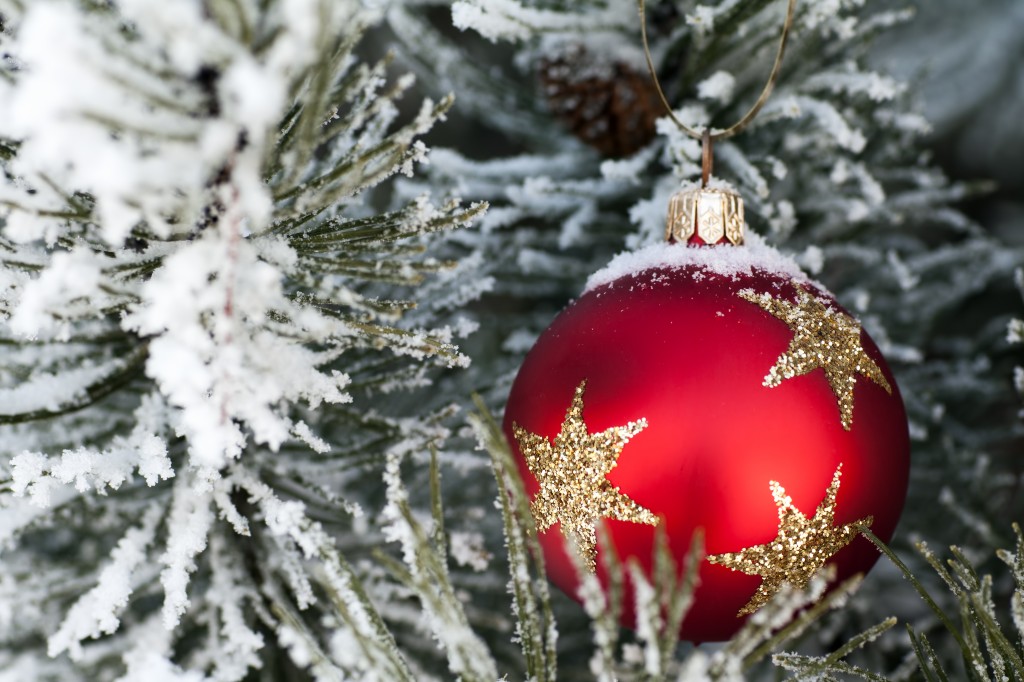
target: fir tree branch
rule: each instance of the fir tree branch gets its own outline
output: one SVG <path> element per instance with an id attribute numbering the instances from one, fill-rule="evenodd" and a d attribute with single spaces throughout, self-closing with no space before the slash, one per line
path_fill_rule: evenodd
<path id="1" fill-rule="evenodd" d="M 906 630 L 910 639 L 920 669 L 928 682 L 950 682 L 941 666 L 935 653 L 923 633 L 918 637 L 910 624 L 906 624 Z"/>
<path id="2" fill-rule="evenodd" d="M 694 593 L 699 581 L 699 567 L 705 555 L 703 533 L 700 529 L 694 533 L 689 550 L 686 556 L 681 581 L 677 577 L 677 567 L 672 559 L 666 532 L 660 529 L 656 535 L 655 572 L 659 584 L 667 586 L 662 602 L 662 608 L 666 616 L 665 626 L 662 633 L 660 647 L 662 654 L 662 669 L 667 670 L 676 648 L 682 623 L 693 602 Z"/>
<path id="3" fill-rule="evenodd" d="M 542 552 L 536 538 L 536 527 L 522 481 L 502 432 L 479 395 L 473 395 L 477 411 L 469 417 L 482 446 L 490 455 L 493 474 L 498 487 L 509 560 L 510 584 L 514 600 L 514 612 L 517 618 L 517 632 L 528 677 L 539 682 L 555 682 L 557 671 L 557 631 L 544 572 L 544 561 Z"/>
<path id="4" fill-rule="evenodd" d="M 327 56 L 329 48 L 325 43 L 321 48 L 320 53 L 327 68 L 316 68 L 309 74 L 305 90 L 301 95 L 302 103 L 294 127 L 294 144 L 291 152 L 296 155 L 294 162 L 289 164 L 290 170 L 283 182 L 286 186 L 296 184 L 299 176 L 308 166 L 316 146 L 320 142 L 318 132 L 328 109 L 327 100 L 331 85 L 331 81 L 339 63 L 350 53 L 353 46 L 351 39 L 347 40 L 342 39 L 329 56 Z M 317 38 L 324 43 L 331 38 L 321 33 Z"/>
<path id="5" fill-rule="evenodd" d="M 862 580 L 862 576 L 856 575 L 841 583 L 796 616 L 775 632 L 769 627 L 748 621 L 741 633 L 745 631 L 765 630 L 764 640 L 748 652 L 743 652 L 742 669 L 748 670 L 781 645 L 798 637 L 812 624 L 818 621 L 824 614 L 842 604 L 848 599 L 849 595 L 858 588 Z M 746 638 L 738 636 L 733 640 L 738 643 Z M 828 577 L 830 573 L 818 573 L 819 577 Z M 738 648 L 731 641 L 727 648 Z"/>
<path id="6" fill-rule="evenodd" d="M 936 603 L 924 587 L 897 555 L 867 529 L 862 527 L 861 532 L 897 566 L 929 607 L 955 639 L 963 653 L 966 672 L 971 679 L 987 679 L 987 666 L 974 627 L 957 628 L 948 616 Z M 975 602 L 973 593 L 964 591 L 923 543 L 919 543 L 918 549 L 958 599 L 962 622 L 966 625 L 972 622 L 977 623 L 983 634 L 990 636 L 994 651 L 1003 654 L 1009 653 L 1015 665 L 1020 661 L 1020 657 L 1006 641 L 999 626 L 983 607 Z M 969 581 L 976 577 L 974 570 L 963 566 L 955 567 L 961 562 L 954 562 L 954 567 Z"/>
<path id="7" fill-rule="evenodd" d="M 430 488 L 431 512 L 433 523 L 432 541 L 434 552 L 439 556 L 447 556 L 447 549 L 441 488 L 440 473 L 436 447 L 431 447 L 430 468 L 429 472 Z"/>
<path id="8" fill-rule="evenodd" d="M 829 664 L 837 662 L 844 658 L 855 650 L 862 647 L 871 642 L 896 625 L 897 621 L 896 617 L 890 617 L 855 636 L 834 652 L 825 657 L 824 661 Z"/>
<path id="9" fill-rule="evenodd" d="M 933 612 L 956 639 L 961 648 L 966 651 L 967 646 L 959 631 L 945 613 L 937 604 L 921 583 L 900 558 L 867 527 L 860 527 L 860 532 L 880 550 L 903 574 Z M 956 589 L 952 581 L 946 580 L 951 589 Z"/>
<path id="10" fill-rule="evenodd" d="M 12 414 L 0 414 L 0 424 L 16 424 L 53 418 L 79 411 L 89 407 L 126 386 L 141 375 L 141 371 L 148 355 L 148 343 L 140 342 L 128 355 L 118 369 L 83 389 L 84 397 L 53 410 L 44 409 Z"/>

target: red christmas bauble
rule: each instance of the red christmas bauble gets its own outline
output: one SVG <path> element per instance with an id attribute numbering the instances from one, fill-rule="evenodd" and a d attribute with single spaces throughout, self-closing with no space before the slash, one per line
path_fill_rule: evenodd
<path id="1" fill-rule="evenodd" d="M 592 529 L 602 521 L 621 561 L 634 556 L 650 577 L 656 525 L 662 525 L 680 567 L 696 530 L 703 529 L 706 555 L 699 572 L 700 584 L 679 636 L 696 641 L 727 640 L 784 582 L 803 583 L 825 563 L 835 564 L 838 580 L 868 571 L 880 554 L 856 529 L 866 523 L 882 540 L 890 540 L 904 504 L 909 474 L 908 422 L 895 380 L 876 345 L 833 297 L 770 247 L 756 243 L 738 247 L 658 246 L 632 256 L 592 279 L 589 289 L 558 316 L 528 354 L 513 385 L 505 413 L 504 430 L 520 464 L 537 523 L 550 579 L 573 597 L 579 585 L 577 565 L 596 567 L 599 579 L 608 584 Z M 631 596 L 625 597 L 622 623 L 636 626 Z"/>

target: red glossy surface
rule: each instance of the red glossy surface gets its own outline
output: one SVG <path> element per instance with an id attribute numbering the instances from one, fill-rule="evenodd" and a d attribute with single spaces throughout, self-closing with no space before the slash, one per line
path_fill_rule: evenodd
<path id="1" fill-rule="evenodd" d="M 909 441 L 905 411 L 892 374 L 874 343 L 862 331 L 862 345 L 893 386 L 892 395 L 864 376 L 857 377 L 852 429 L 842 429 L 838 405 L 821 368 L 768 389 L 761 383 L 793 336 L 786 324 L 735 294 L 746 287 L 796 301 L 795 289 L 786 279 L 764 273 L 732 279 L 710 274 L 695 282 L 692 270 L 649 270 L 588 292 L 559 315 L 529 353 L 515 381 L 507 404 L 504 427 L 532 496 L 539 487 L 523 461 L 511 432 L 513 423 L 552 439 L 558 432 L 577 385 L 585 378 L 584 418 L 591 433 L 644 417 L 650 425 L 626 445 L 608 479 L 638 503 L 661 516 L 680 566 L 696 529 L 704 529 L 706 553 L 734 552 L 775 538 L 779 520 L 768 482 L 777 479 L 803 513 L 813 516 L 839 463 L 843 465 L 835 519 L 836 525 L 874 515 L 873 531 L 884 540 L 891 538 L 905 500 L 909 469 Z M 751 597 L 762 579 L 703 561 L 696 598 L 679 636 L 688 640 L 715 641 L 729 638 L 744 622 L 735 614 Z M 634 557 L 650 572 L 654 527 L 610 520 L 606 523 L 620 558 Z M 570 595 L 575 595 L 578 581 L 557 524 L 540 535 L 550 579 Z M 860 537 L 834 557 L 840 579 L 869 570 L 880 555 L 869 542 Z M 634 626 L 633 608 L 628 597 L 622 624 Z"/>

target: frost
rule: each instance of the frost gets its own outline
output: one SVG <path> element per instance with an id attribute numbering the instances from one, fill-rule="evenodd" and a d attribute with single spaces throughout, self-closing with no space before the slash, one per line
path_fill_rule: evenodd
<path id="1" fill-rule="evenodd" d="M 725 71 L 717 71 L 706 79 L 697 84 L 697 94 L 701 99 L 716 100 L 723 104 L 728 104 L 732 99 L 736 81 L 735 77 L 731 74 Z"/>
<path id="2" fill-rule="evenodd" d="M 808 7 L 801 17 L 803 25 L 810 29 L 817 29 L 826 36 L 832 34 L 841 40 L 848 40 L 854 37 L 857 23 L 857 17 L 844 15 L 844 4 L 849 0 L 820 0 Z"/>
<path id="3" fill-rule="evenodd" d="M 218 30 L 196 2 L 177 3 L 172 7 L 136 0 L 118 4 L 142 39 L 129 47 L 131 59 L 110 61 L 103 19 L 78 11 L 69 3 L 35 2 L 26 14 L 11 50 L 27 65 L 0 120 L 8 121 L 4 134 L 23 141 L 12 168 L 25 179 L 44 178 L 34 199 L 18 213 L 7 229 L 24 241 L 49 235 L 54 225 L 42 212 L 61 209 L 61 198 L 51 189 L 55 184 L 94 196 L 98 221 L 109 244 L 120 245 L 133 227 L 143 222 L 162 236 L 189 232 L 210 199 L 208 180 L 227 168 L 235 202 L 243 206 L 253 230 L 268 222 L 272 205 L 260 168 L 263 151 L 288 102 L 287 77 L 316 56 L 309 47 L 319 28 L 308 17 L 317 14 L 315 0 L 292 0 L 290 9 L 303 12 L 291 16 L 260 62 Z M 154 76 L 163 62 L 182 73 L 195 74 L 214 64 L 226 64 L 209 96 L 216 100 L 216 118 L 201 118 L 194 114 L 205 104 L 191 93 L 184 95 L 170 82 Z M 153 107 L 141 92 L 158 101 L 176 102 L 179 108 Z"/>
<path id="4" fill-rule="evenodd" d="M 288 650 L 289 656 L 296 665 L 303 668 L 310 666 L 315 658 L 314 652 L 310 649 L 309 644 L 303 636 L 292 627 L 287 625 L 280 625 L 276 633 L 279 643 Z"/>
<path id="5" fill-rule="evenodd" d="M 908 266 L 901 260 L 897 252 L 893 251 L 889 251 L 886 255 L 887 261 L 891 267 L 891 270 L 901 289 L 908 290 L 915 288 L 920 283 L 920 277 L 912 272 Z"/>
<path id="6" fill-rule="evenodd" d="M 571 30 L 585 32 L 588 28 L 607 30 L 609 26 L 631 26 L 632 14 L 627 6 L 611 4 L 603 7 L 595 7 L 589 12 L 581 14 L 528 7 L 515 0 L 457 0 L 452 6 L 452 21 L 455 27 L 463 30 L 472 29 L 491 41 L 505 40 L 514 41 L 522 40 L 532 35 L 535 30 L 551 33 Z"/>
<path id="7" fill-rule="evenodd" d="M 623 159 L 607 159 L 602 162 L 600 168 L 601 176 L 608 180 L 618 180 L 637 185 L 641 180 L 640 175 L 650 164 L 656 153 L 656 149 L 652 147 L 647 147 L 629 158 Z"/>
<path id="8" fill-rule="evenodd" d="M 117 80 L 129 79 L 145 87 L 165 88 L 137 69 L 111 77 L 102 76 L 103 49 L 96 37 L 101 30 L 69 4 L 50 2 L 32 3 L 11 48 L 28 66 L 8 105 L 6 133 L 23 140 L 13 169 L 29 178 L 41 173 L 62 186 L 73 187 L 93 194 L 104 235 L 112 243 L 120 243 L 137 221 L 145 220 L 169 233 L 166 216 L 173 211 L 169 193 L 157 194 L 147 190 L 154 186 L 201 187 L 210 165 L 188 144 L 197 138 L 196 123 L 151 113 Z M 160 144 L 140 133 L 128 133 L 121 145 L 109 145 L 109 120 L 117 127 L 146 130 L 166 130 L 179 140 Z M 48 228 L 45 218 L 36 219 L 31 235 L 27 217 L 18 235 L 23 238 L 42 237 Z M 41 210 L 54 206 L 56 198 L 52 192 L 40 192 L 33 204 Z M 60 41 L 53 41 L 53 35 L 63 36 Z"/>
<path id="9" fill-rule="evenodd" d="M 194 73 L 201 67 L 209 52 L 222 53 L 230 49 L 223 36 L 203 19 L 201 5 L 193 2 L 183 2 L 176 5 L 149 2 L 145 0 L 121 0 L 120 5 L 127 16 L 149 37 L 166 46 L 172 64 L 181 71 Z M 173 40 L 180 35 L 191 35 L 194 41 Z"/>
<path id="10" fill-rule="evenodd" d="M 59 252 L 54 255 L 49 265 L 39 277 L 24 285 L 20 298 L 9 321 L 13 332 L 31 338 L 54 335 L 66 341 L 70 333 L 70 327 L 66 322 L 62 324 L 61 319 L 73 319 L 83 314 L 94 313 L 97 306 L 103 307 L 106 298 L 100 288 L 101 277 L 99 256 L 86 249 L 77 249 L 70 252 Z"/>
<path id="11" fill-rule="evenodd" d="M 1006 339 L 1008 343 L 1017 344 L 1024 342 L 1024 320 L 1018 319 L 1012 319 L 1007 324 L 1007 328 Z"/>
<path id="12" fill-rule="evenodd" d="M 530 35 L 528 29 L 509 18 L 487 13 L 480 5 L 471 2 L 457 1 L 452 6 L 452 19 L 453 25 L 462 30 L 473 29 L 492 41 L 500 39 L 513 40 L 522 40 Z"/>
<path id="13" fill-rule="evenodd" d="M 871 299 L 871 295 L 868 291 L 861 289 L 855 289 L 847 293 L 851 300 L 853 308 L 860 314 L 866 313 L 870 305 Z"/>
<path id="14" fill-rule="evenodd" d="M 741 186 L 752 188 L 759 199 L 767 199 L 770 193 L 769 185 L 760 171 L 747 157 L 738 146 L 730 144 L 717 145 L 716 152 L 719 161 L 724 164 L 728 164 Z"/>
<path id="15" fill-rule="evenodd" d="M 645 643 L 642 658 L 645 673 L 653 677 L 657 677 L 664 674 L 657 645 L 658 633 L 662 623 L 661 607 L 656 590 L 636 564 L 631 564 L 629 568 L 629 574 L 633 582 L 635 598 L 636 620 L 636 630 L 638 638 Z"/>
<path id="16" fill-rule="evenodd" d="M 218 535 L 211 539 L 211 565 L 213 569 L 212 587 L 208 598 L 211 606 L 217 609 L 219 617 L 219 634 L 222 641 L 220 649 L 223 653 L 215 663 L 215 680 L 242 680 L 250 670 L 261 667 L 259 651 L 264 647 L 263 636 L 249 627 L 243 608 L 246 601 L 259 599 L 256 593 L 247 582 L 245 574 L 227 552 L 224 540 Z"/>
<path id="17" fill-rule="evenodd" d="M 788 169 L 785 163 L 776 158 L 772 158 L 771 163 L 771 168 L 772 176 L 777 180 L 784 180 L 788 174 Z"/>
<path id="18" fill-rule="evenodd" d="M 904 84 L 891 77 L 872 72 L 859 72 L 853 64 L 847 64 L 843 71 L 823 71 L 805 81 L 802 88 L 809 91 L 818 90 L 828 90 L 835 93 L 863 94 L 873 101 L 878 102 L 890 101 L 903 94 L 907 88 Z"/>
<path id="19" fill-rule="evenodd" d="M 677 679 L 676 677 L 677 682 L 712 682 L 712 679 L 708 673 L 708 669 L 710 661 L 704 652 L 696 650 L 689 656 L 680 668 Z"/>
<path id="20" fill-rule="evenodd" d="M 59 458 L 50 457 L 42 453 L 24 452 L 11 459 L 12 492 L 17 496 L 28 495 L 34 505 L 44 508 L 51 506 L 53 491 L 60 485 L 73 486 L 79 494 L 92 490 L 104 495 L 108 489 L 116 490 L 131 479 L 136 468 L 150 486 L 174 476 L 164 440 L 138 429 L 128 439 L 116 438 L 111 447 L 103 451 L 83 447 L 64 451 Z"/>
<path id="21" fill-rule="evenodd" d="M 840 147 L 858 153 L 862 151 L 866 144 L 866 139 L 863 133 L 850 125 L 833 105 L 824 101 L 807 97 L 798 96 L 792 99 L 792 106 L 805 115 L 813 117 L 821 127 L 835 142 Z"/>
<path id="22" fill-rule="evenodd" d="M 159 561 L 166 566 L 159 576 L 165 593 L 162 612 L 164 628 L 172 631 L 179 623 L 189 604 L 187 589 L 191 574 L 196 568 L 195 557 L 206 549 L 209 531 L 214 520 L 208 493 L 196 489 L 196 478 L 180 476 L 174 488 L 174 497 L 168 520 L 168 534 L 165 551 Z"/>
<path id="23" fill-rule="evenodd" d="M 62 371 L 58 374 L 41 371 L 35 373 L 25 381 L 12 388 L 0 388 L 0 414 L 10 415 L 40 411 L 58 411 L 63 407 L 73 403 L 85 396 L 88 388 L 123 366 L 121 360 L 95 366 L 86 366 Z"/>
<path id="24" fill-rule="evenodd" d="M 390 541 L 399 543 L 404 564 L 410 573 L 406 583 L 418 596 L 423 609 L 422 616 L 431 633 L 445 651 L 451 672 L 461 677 L 479 679 L 498 679 L 497 666 L 484 642 L 471 626 L 450 583 L 445 557 L 433 555 L 433 547 L 425 541 L 428 530 L 412 514 L 408 504 L 408 494 L 401 481 L 399 467 L 401 456 L 393 452 L 388 455 L 384 475 L 388 502 L 382 512 L 384 537 Z M 463 553 L 472 540 L 458 542 L 463 547 L 451 551 Z M 486 559 L 478 556 L 475 561 L 482 559 L 486 569 Z"/>
<path id="25" fill-rule="evenodd" d="M 450 551 L 453 559 L 461 566 L 468 566 L 478 573 L 487 570 L 492 554 L 486 550 L 483 534 L 476 532 L 455 531 L 450 534 L 449 539 Z"/>
<path id="26" fill-rule="evenodd" d="M 132 645 L 124 654 L 123 659 L 127 669 L 124 675 L 115 682 L 214 682 L 200 672 L 184 670 L 171 660 L 172 653 L 169 633 L 161 627 L 158 619 L 150 619 L 137 625 L 133 632 Z"/>
<path id="27" fill-rule="evenodd" d="M 859 184 L 862 196 L 864 200 L 862 203 L 868 206 L 875 207 L 882 205 L 887 197 L 885 191 L 881 185 L 872 175 L 863 163 L 851 163 L 847 159 L 839 158 L 830 175 L 830 180 L 838 186 L 854 180 Z"/>
<path id="28" fill-rule="evenodd" d="M 303 523 L 306 519 L 304 511 L 304 506 L 301 502 L 291 501 L 285 502 L 275 501 L 267 506 L 266 524 L 269 530 L 276 535 L 288 536 L 289 535 L 300 535 Z M 316 550 L 312 544 L 304 546 L 304 553 L 308 556 L 312 556 Z"/>
<path id="29" fill-rule="evenodd" d="M 325 441 L 316 435 L 305 422 L 300 421 L 295 424 L 293 431 L 294 436 L 305 443 L 317 453 L 325 454 L 331 450 L 330 444 Z"/>
<path id="30" fill-rule="evenodd" d="M 52 480 L 45 478 L 39 478 L 40 492 L 33 491 L 33 495 L 38 494 L 40 499 L 39 504 L 30 504 L 12 505 L 8 507 L 0 506 L 0 548 L 11 544 L 25 529 L 46 518 L 47 514 L 42 510 L 47 506 L 58 506 L 73 498 L 74 494 L 68 489 L 59 488 Z"/>
<path id="31" fill-rule="evenodd" d="M 797 257 L 799 264 L 814 276 L 820 274 L 824 267 L 825 261 L 825 255 L 823 250 L 817 246 L 813 245 L 807 247 L 804 252 Z"/>
<path id="32" fill-rule="evenodd" d="M 109 562 L 99 574 L 96 586 L 77 600 L 68 612 L 59 628 L 48 640 L 48 654 L 54 657 L 67 650 L 74 661 L 83 657 L 81 642 L 85 639 L 115 633 L 120 623 L 118 614 L 123 611 L 134 588 L 133 574 L 147 557 L 147 550 L 153 539 L 155 529 L 162 516 L 163 508 L 154 504 L 146 513 L 140 526 L 129 530 L 111 554 Z"/>
<path id="33" fill-rule="evenodd" d="M 138 469 L 139 473 L 145 480 L 148 486 L 155 486 L 158 481 L 168 479 L 174 476 L 174 472 L 167 451 L 166 443 L 161 439 L 154 436 L 148 436 L 138 443 L 139 464 Z"/>
<path id="34" fill-rule="evenodd" d="M 329 329 L 326 322 L 310 311 L 297 308 L 282 295 L 280 271 L 257 256 L 255 247 L 232 236 L 230 227 L 223 232 L 213 230 L 167 259 L 159 272 L 143 287 L 144 304 L 127 315 L 123 324 L 144 334 L 158 335 L 151 343 L 146 372 L 156 380 L 171 404 L 181 409 L 181 431 L 190 438 L 190 450 L 197 463 L 216 468 L 239 455 L 245 439 L 236 419 L 250 426 L 256 440 L 276 449 L 288 438 L 294 425 L 274 408 L 283 400 L 306 399 L 310 404 L 347 402 L 351 398 L 341 390 L 348 382 L 347 376 L 317 372 L 317 354 L 265 327 L 272 310 L 294 310 L 294 317 L 319 337 Z"/>
<path id="35" fill-rule="evenodd" d="M 697 5 L 690 14 L 686 15 L 686 23 L 696 28 L 699 33 L 704 34 L 710 33 L 714 28 L 716 13 L 715 8 L 707 5 Z"/>
<path id="36" fill-rule="evenodd" d="M 776 213 L 769 218 L 769 226 L 773 234 L 782 235 L 790 235 L 797 226 L 796 210 L 794 205 L 789 200 L 782 200 L 776 204 Z"/>
<path id="37" fill-rule="evenodd" d="M 286 239 L 274 236 L 270 236 L 252 240 L 253 247 L 260 259 L 279 269 L 283 273 L 292 273 L 299 263 L 299 256 Z"/>

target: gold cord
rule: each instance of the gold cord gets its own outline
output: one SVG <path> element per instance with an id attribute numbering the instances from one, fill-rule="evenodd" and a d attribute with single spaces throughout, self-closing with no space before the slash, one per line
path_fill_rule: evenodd
<path id="1" fill-rule="evenodd" d="M 645 7 L 645 0 L 637 0 L 640 17 L 643 45 L 648 68 L 658 94 L 671 120 L 685 133 L 695 139 L 703 139 L 705 148 L 709 147 L 711 142 L 727 139 L 742 131 L 756 116 L 767 101 L 773 89 L 779 74 L 790 31 L 792 27 L 796 4 L 796 0 L 789 0 L 787 13 L 773 67 L 766 83 L 758 99 L 746 114 L 739 121 L 728 128 L 711 133 L 706 137 L 703 131 L 698 131 L 682 123 L 675 115 L 663 91 L 658 78 L 649 46 L 646 26 Z"/>

